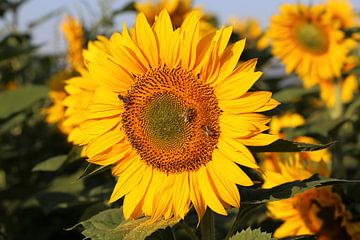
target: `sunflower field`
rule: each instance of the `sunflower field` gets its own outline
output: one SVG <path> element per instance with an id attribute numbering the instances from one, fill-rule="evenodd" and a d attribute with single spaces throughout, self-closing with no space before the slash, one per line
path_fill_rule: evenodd
<path id="1" fill-rule="evenodd" d="M 276 12 L 265 23 L 254 16 L 227 16 L 227 21 L 221 21 L 218 14 L 190 0 L 97 1 L 101 14 L 94 14 L 88 1 L 74 1 L 74 9 L 58 9 L 48 12 L 37 9 L 24 29 L 18 26 L 23 16 L 21 9 L 32 0 L 0 0 L 0 240 L 36 239 L 149 240 L 275 240 L 279 239 L 360 240 L 360 12 L 358 0 L 278 1 Z M 41 50 L 42 45 L 34 41 L 38 27 L 56 19 L 56 39 L 66 43 L 64 49 Z M 252 1 L 222 1 L 238 9 Z M 80 8 L 85 8 L 92 21 L 85 21 Z"/>

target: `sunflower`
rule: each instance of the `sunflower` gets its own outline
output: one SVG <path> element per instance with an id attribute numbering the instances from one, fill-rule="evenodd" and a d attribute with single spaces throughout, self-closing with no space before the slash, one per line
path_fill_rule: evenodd
<path id="1" fill-rule="evenodd" d="M 76 69 L 85 67 L 84 66 L 82 54 L 82 51 L 84 43 L 84 32 L 82 24 L 75 18 L 69 15 L 68 14 L 65 18 L 65 19 L 61 25 L 61 30 L 63 33 L 67 42 L 68 46 L 68 51 L 67 58 L 71 68 Z"/>
<path id="2" fill-rule="evenodd" d="M 281 7 L 280 14 L 272 17 L 268 32 L 269 37 L 271 38 L 273 50 L 273 54 L 281 59 L 285 66 L 287 73 L 296 72 L 304 81 L 305 87 L 310 87 L 318 83 L 320 79 L 332 79 L 341 75 L 341 69 L 346 59 L 348 53 L 354 46 L 354 41 L 350 39 L 345 38 L 345 34 L 339 28 L 334 20 L 330 11 L 326 11 L 326 8 L 322 5 L 318 5 L 306 6 L 302 4 L 286 4 Z"/>
<path id="3" fill-rule="evenodd" d="M 359 223 L 351 222 L 351 214 L 346 208 L 342 201 L 341 197 L 333 191 L 331 187 L 321 187 L 308 190 L 289 199 L 282 200 L 268 203 L 268 210 L 271 216 L 285 222 L 275 231 L 274 236 L 280 238 L 291 236 L 310 234 L 316 234 L 320 240 L 345 239 L 355 239 L 358 234 Z M 279 163 L 280 171 L 276 172 L 265 170 L 265 177 L 264 188 L 270 188 L 288 182 L 299 180 L 303 180 L 310 177 L 316 172 L 323 176 L 328 176 L 329 174 L 326 164 L 323 162 L 318 163 L 317 166 L 310 162 L 301 162 L 295 154 L 293 158 L 289 158 L 287 162 L 283 163 Z"/>
<path id="4" fill-rule="evenodd" d="M 266 37 L 264 37 L 264 33 L 262 29 L 258 20 L 256 19 L 251 18 L 243 19 L 239 19 L 234 17 L 229 19 L 230 25 L 232 25 L 234 29 L 234 33 L 238 34 L 241 38 L 246 38 L 247 42 L 247 48 L 256 48 L 260 50 L 261 50 L 267 47 Z"/>
<path id="5" fill-rule="evenodd" d="M 158 0 L 156 1 L 152 0 L 148 0 L 144 2 L 136 1 L 135 4 L 135 9 L 140 13 L 144 13 L 149 24 L 152 25 L 155 21 L 156 16 L 158 16 L 163 9 L 166 9 L 170 16 L 173 26 L 176 28 L 180 27 L 188 14 L 193 11 L 198 11 L 201 17 L 200 26 L 200 32 L 202 36 L 208 33 L 216 30 L 214 26 L 209 21 L 214 17 L 210 14 L 205 14 L 200 7 L 193 7 L 192 0 Z"/>
<path id="6" fill-rule="evenodd" d="M 305 119 L 301 115 L 297 113 L 288 112 L 282 115 L 273 117 L 270 123 L 270 127 L 269 132 L 272 134 L 277 134 L 281 138 L 285 140 L 286 136 L 283 132 L 284 128 L 293 128 L 301 126 L 305 124 Z M 262 163 L 261 165 L 264 169 L 280 172 L 280 168 L 279 163 L 281 162 L 283 163 L 295 154 L 292 153 L 267 152 L 258 154 L 258 155 Z M 317 162 L 323 161 L 328 164 L 331 160 L 332 154 L 326 149 L 322 149 L 317 151 L 305 152 L 300 152 L 296 154 L 300 161 L 304 162 L 309 160 Z M 305 136 L 298 136 L 290 140 L 297 142 L 312 144 L 320 144 L 317 140 L 311 137 Z"/>
<path id="7" fill-rule="evenodd" d="M 61 71 L 55 74 L 50 80 L 48 84 L 50 90 L 48 94 L 50 100 L 52 104 L 47 108 L 43 109 L 43 114 L 45 114 L 45 121 L 49 124 L 56 124 L 58 128 L 62 133 L 67 134 L 72 130 L 69 127 L 64 125 L 65 113 L 65 106 L 62 104 L 67 95 L 64 91 L 64 82 L 67 78 L 71 77 L 71 72 L 66 70 L 65 71 Z"/>
<path id="8" fill-rule="evenodd" d="M 88 106 L 92 100 L 96 88 L 98 84 L 89 73 L 89 72 L 86 66 L 83 68 L 78 69 L 80 75 L 69 79 L 66 82 L 65 90 L 67 94 L 66 98 L 63 102 L 63 104 L 66 108 L 65 112 L 65 116 L 63 125 L 72 129 L 68 137 L 68 141 L 79 145 L 91 137 L 86 135 L 82 133 L 80 124 L 86 119 L 86 115 L 88 112 Z M 102 36 L 99 36 L 97 41 L 91 42 L 89 43 L 88 48 L 83 50 L 84 56 L 87 56 L 87 59 L 91 59 L 95 55 L 98 60 L 106 58 L 108 51 L 109 51 L 108 46 L 109 40 Z"/>
<path id="9" fill-rule="evenodd" d="M 354 97 L 358 90 L 358 80 L 356 75 L 352 74 L 347 76 L 344 80 L 340 82 L 340 100 L 344 103 L 349 103 Z M 336 94 L 335 85 L 334 81 L 330 80 L 322 80 L 320 83 L 320 87 L 321 91 L 320 92 L 322 100 L 327 104 L 327 106 L 331 108 L 334 107 L 336 99 Z"/>
<path id="10" fill-rule="evenodd" d="M 269 118 L 259 113 L 276 107 L 279 103 L 271 98 L 271 93 L 263 91 L 247 92 L 262 73 L 254 71 L 257 60 L 250 60 L 241 64 L 237 64 L 245 43 L 244 39 L 227 47 L 232 30 L 229 26 L 200 38 L 199 28 L 200 14 L 196 11 L 188 14 L 180 28 L 174 29 L 169 15 L 165 9 L 159 15 L 152 26 L 148 23 L 144 14 L 138 14 L 134 28 L 131 35 L 124 23 L 122 33 L 114 33 L 109 40 L 108 47 L 102 53 L 94 52 L 90 48 L 84 56 L 87 63 L 89 76 L 98 83 L 86 115 L 87 120 L 80 124 L 81 136 L 74 142 L 81 142 L 89 162 L 100 165 L 112 165 L 112 172 L 118 179 L 109 201 L 114 202 L 123 197 L 123 209 L 125 218 L 137 218 L 144 215 L 154 219 L 177 217 L 184 218 L 192 203 L 200 219 L 208 207 L 218 214 L 227 215 L 225 207 L 239 207 L 240 199 L 237 185 L 248 186 L 253 184 L 251 180 L 237 164 L 251 168 L 259 168 L 254 158 L 246 146 L 268 145 L 279 138 L 262 132 L 268 129 Z"/>
<path id="11" fill-rule="evenodd" d="M 332 17 L 334 21 L 338 23 L 341 26 L 339 27 L 344 29 L 354 27 L 358 24 L 359 24 L 358 19 L 358 17 L 350 1 L 348 0 L 327 0 L 324 5 L 327 11 L 331 12 Z"/>

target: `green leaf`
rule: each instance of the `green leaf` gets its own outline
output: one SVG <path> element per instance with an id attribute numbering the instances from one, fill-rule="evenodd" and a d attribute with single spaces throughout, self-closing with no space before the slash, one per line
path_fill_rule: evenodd
<path id="1" fill-rule="evenodd" d="M 122 13 L 132 11 L 136 11 L 135 7 L 135 3 L 136 2 L 132 1 L 118 9 L 114 10 L 111 15 L 111 19 L 112 18 Z"/>
<path id="2" fill-rule="evenodd" d="M 283 90 L 278 92 L 273 95 L 273 98 L 282 103 L 287 103 L 295 101 L 298 99 L 300 99 L 305 96 L 308 95 L 316 93 L 320 90 L 319 89 L 318 87 L 314 87 L 309 89 L 301 88 L 291 88 Z"/>
<path id="3" fill-rule="evenodd" d="M 86 178 L 90 176 L 98 174 L 105 171 L 109 169 L 111 169 L 111 165 L 105 166 L 100 166 L 95 164 L 89 163 L 85 170 L 81 175 L 79 178 L 80 179 Z"/>
<path id="4" fill-rule="evenodd" d="M 249 147 L 250 150 L 254 152 L 304 152 L 321 150 L 322 149 L 327 148 L 333 144 L 335 142 L 331 142 L 326 144 L 312 144 L 297 142 L 290 141 L 282 139 L 280 139 L 267 146 L 255 146 Z"/>
<path id="5" fill-rule="evenodd" d="M 351 183 L 360 183 L 360 180 L 346 180 L 331 178 L 327 178 L 321 177 L 317 174 L 315 174 L 307 179 L 301 181 L 299 180 L 282 184 L 269 189 L 262 189 L 244 188 L 246 187 L 240 188 L 241 202 L 248 204 L 257 204 L 280 200 L 283 199 L 287 199 L 295 196 L 295 195 L 316 187 L 338 184 Z"/>
<path id="6" fill-rule="evenodd" d="M 253 230 L 252 231 L 250 227 L 245 230 L 242 230 L 239 234 L 239 232 L 237 233 L 228 240 L 277 240 L 271 236 L 271 233 L 261 232 L 260 228 L 255 229 Z"/>
<path id="7" fill-rule="evenodd" d="M 31 106 L 37 101 L 41 99 L 46 98 L 48 93 L 48 89 L 44 86 L 34 85 L 27 85 L 29 86 L 19 87 L 18 89 L 11 91 L 5 91 L 0 93 L 0 101 L 1 105 L 0 110 L 0 119 L 8 117 L 15 113 L 22 111 Z"/>
<path id="8" fill-rule="evenodd" d="M 69 230 L 73 229 L 80 225 L 83 227 L 82 234 L 87 238 L 94 240 L 141 240 L 152 234 L 154 232 L 159 229 L 163 229 L 169 226 L 174 225 L 181 220 L 179 219 L 160 220 L 155 222 L 150 222 L 150 217 L 145 217 L 135 220 L 130 220 L 126 221 L 123 215 L 121 208 L 116 208 L 112 209 L 109 209 L 101 212 L 87 220 L 81 222 Z"/>
<path id="9" fill-rule="evenodd" d="M 68 159 L 67 155 L 59 155 L 54 157 L 53 157 L 46 160 L 36 165 L 32 170 L 33 171 L 55 171 L 59 169 L 66 161 Z"/>

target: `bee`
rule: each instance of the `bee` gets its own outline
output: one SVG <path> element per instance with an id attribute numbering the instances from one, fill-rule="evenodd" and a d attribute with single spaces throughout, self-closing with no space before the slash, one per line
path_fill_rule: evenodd
<path id="1" fill-rule="evenodd" d="M 209 127 L 205 125 L 203 125 L 202 128 L 204 132 L 207 137 L 211 137 L 215 136 L 216 133 Z"/>
<path id="2" fill-rule="evenodd" d="M 128 104 L 132 101 L 129 100 L 131 99 L 127 97 L 122 95 L 118 95 L 119 100 L 121 100 L 124 104 Z"/>
<path id="3" fill-rule="evenodd" d="M 184 119 L 185 124 L 186 123 L 187 123 L 193 120 L 195 116 L 195 110 L 191 108 L 186 109 L 180 116 Z"/>

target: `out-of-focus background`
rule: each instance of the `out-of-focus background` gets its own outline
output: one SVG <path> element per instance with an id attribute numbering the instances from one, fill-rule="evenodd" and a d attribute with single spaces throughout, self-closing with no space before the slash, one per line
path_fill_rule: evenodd
<path id="1" fill-rule="evenodd" d="M 49 14 L 54 16 L 47 21 L 33 28 L 33 40 L 35 44 L 41 44 L 40 52 L 52 53 L 61 51 L 65 51 L 66 45 L 60 34 L 58 27 L 65 13 L 70 13 L 79 18 L 87 25 L 91 25 L 95 19 L 99 19 L 103 13 L 110 12 L 110 9 L 118 9 L 127 4 L 127 1 L 121 0 L 29 0 L 21 6 L 18 13 L 18 21 L 20 30 L 27 30 L 33 23 Z M 229 17 L 233 17 L 243 18 L 252 17 L 258 19 L 261 25 L 265 27 L 268 25 L 268 21 L 271 15 L 275 14 L 278 10 L 279 5 L 286 3 L 295 3 L 299 0 L 235 0 L 194 0 L 194 6 L 201 6 L 207 12 L 212 12 L 217 14 L 220 23 L 227 23 Z M 119 25 L 119 31 L 123 21 L 133 24 L 135 15 L 133 12 L 116 17 L 115 22 Z M 9 25 L 13 18 L 9 15 L 5 17 L 5 21 L 1 20 L 0 27 Z M 356 9 L 360 9 L 360 1 L 352 0 L 351 2 Z M 306 0 L 302 3 L 313 3 L 320 2 L 319 0 Z"/>

